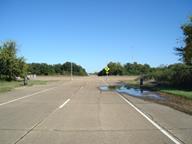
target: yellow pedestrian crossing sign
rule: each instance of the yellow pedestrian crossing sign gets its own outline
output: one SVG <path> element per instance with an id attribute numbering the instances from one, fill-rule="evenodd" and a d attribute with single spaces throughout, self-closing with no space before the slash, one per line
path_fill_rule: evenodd
<path id="1" fill-rule="evenodd" d="M 108 76 L 109 73 L 110 67 L 109 69 L 108 65 L 106 68 L 105 66 L 105 71 Z"/>

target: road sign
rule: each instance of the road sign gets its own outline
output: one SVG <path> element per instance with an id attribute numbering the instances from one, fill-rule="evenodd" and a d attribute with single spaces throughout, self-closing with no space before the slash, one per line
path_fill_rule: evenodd
<path id="1" fill-rule="evenodd" d="M 110 67 L 109 69 L 108 65 L 106 68 L 105 66 L 105 71 L 108 76 L 109 73 Z"/>

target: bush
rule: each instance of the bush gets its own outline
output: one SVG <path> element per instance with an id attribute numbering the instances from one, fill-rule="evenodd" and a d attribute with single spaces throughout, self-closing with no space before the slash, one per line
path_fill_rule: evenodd
<path id="1" fill-rule="evenodd" d="M 159 69 L 157 69 L 152 73 L 153 77 L 157 82 L 161 82 L 169 84 L 174 86 L 181 87 L 186 87 L 190 88 L 190 87 L 192 84 L 192 66 L 190 66 L 183 64 L 173 64 L 175 65 L 170 65 L 170 66 Z"/>
<path id="2" fill-rule="evenodd" d="M 175 65 L 171 65 L 169 68 L 171 72 L 171 80 L 170 78 L 171 84 L 178 86 L 185 86 L 190 87 L 192 84 L 192 66 L 188 66 L 183 64 L 177 64 Z"/>

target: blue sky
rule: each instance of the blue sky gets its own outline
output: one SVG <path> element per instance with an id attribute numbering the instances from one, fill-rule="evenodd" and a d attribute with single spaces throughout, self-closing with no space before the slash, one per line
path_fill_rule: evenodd
<path id="1" fill-rule="evenodd" d="M 10 40 L 14 40 L 18 43 L 19 51 L 19 55 L 24 56 L 29 63 L 34 62 L 45 62 L 50 64 L 63 63 L 66 61 L 72 61 L 81 65 L 89 72 L 93 72 L 98 71 L 104 67 L 108 62 L 113 61 L 120 62 L 123 64 L 129 62 L 147 63 L 153 66 L 158 66 L 162 64 L 169 64 L 178 62 L 178 58 L 174 53 L 174 47 L 181 45 L 177 43 L 177 39 L 182 39 L 183 35 L 180 26 L 187 21 L 189 16 L 192 15 L 192 0 L 0 0 L 1 11 L 0 14 L 0 41 Z"/>

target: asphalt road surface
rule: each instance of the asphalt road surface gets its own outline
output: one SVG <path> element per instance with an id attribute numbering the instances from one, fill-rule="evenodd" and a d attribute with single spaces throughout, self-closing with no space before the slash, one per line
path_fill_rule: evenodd
<path id="1" fill-rule="evenodd" d="M 171 108 L 150 102 L 145 101 L 126 95 L 121 95 L 114 92 L 101 92 L 98 87 L 107 83 L 104 78 L 92 77 L 80 77 L 73 80 L 74 81 L 63 80 L 42 86 L 36 86 L 17 89 L 7 93 L 0 93 L 0 144 L 184 144 L 182 143 L 192 144 L 192 116 L 182 113 Z M 108 83 L 113 83 L 118 81 L 118 79 L 109 78 Z"/>

